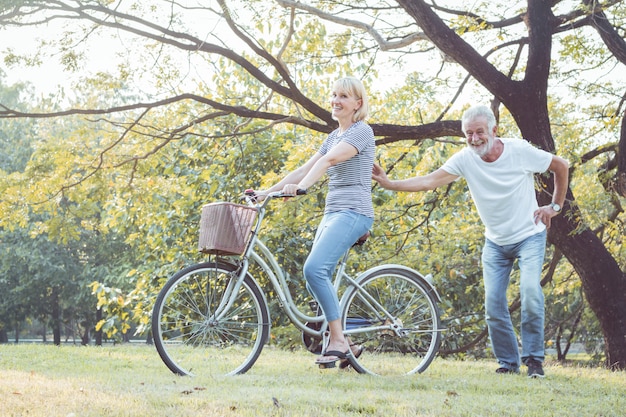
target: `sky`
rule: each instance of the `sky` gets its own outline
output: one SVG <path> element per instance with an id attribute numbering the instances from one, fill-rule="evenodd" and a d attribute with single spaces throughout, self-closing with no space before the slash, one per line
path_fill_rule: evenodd
<path id="1" fill-rule="evenodd" d="M 86 74 L 108 69 L 115 65 L 120 60 L 116 55 L 115 48 L 119 48 L 119 43 L 114 46 L 109 38 L 93 38 L 88 42 L 92 46 L 91 50 L 85 52 L 86 56 L 84 62 L 88 64 L 78 72 L 73 73 L 65 71 L 61 62 L 62 56 L 59 54 L 42 57 L 39 66 L 29 66 L 22 63 L 8 65 L 4 60 L 0 61 L 0 67 L 6 74 L 6 84 L 10 84 L 27 81 L 34 86 L 38 94 L 45 96 L 52 94 L 58 91 L 59 86 L 64 86 L 66 94 L 71 94 L 71 87 L 78 79 Z M 7 50 L 12 50 L 16 55 L 25 54 L 30 57 L 36 56 L 42 40 L 51 39 L 58 39 L 62 33 L 62 28 L 58 25 L 50 25 L 40 28 L 13 28 L 0 30 L 0 49 L 3 58 Z"/>
<path id="2" fill-rule="evenodd" d="M 38 66 L 30 67 L 21 63 L 9 65 L 0 59 L 0 67 L 5 73 L 7 77 L 5 83 L 10 84 L 23 81 L 28 81 L 34 86 L 38 94 L 45 95 L 56 93 L 60 85 L 65 87 L 65 94 L 71 93 L 71 87 L 82 76 L 102 70 L 109 70 L 122 60 L 116 56 L 116 51 L 122 50 L 119 39 L 104 38 L 96 38 L 92 36 L 89 41 L 89 45 L 94 45 L 90 51 L 86 51 L 85 66 L 81 72 L 72 74 L 64 71 L 61 61 L 62 57 L 58 55 L 46 56 Z M 0 28 L 0 51 L 3 57 L 8 50 L 12 50 L 16 54 L 26 54 L 32 57 L 37 53 L 42 40 L 51 39 L 56 40 L 60 38 L 63 30 L 59 23 L 51 23 L 44 27 L 17 28 L 19 27 Z M 405 74 L 388 67 L 384 76 L 380 78 L 379 84 L 385 87 L 399 83 L 404 79 Z M 206 26 L 206 22 L 201 23 Z"/>
<path id="3" fill-rule="evenodd" d="M 72 88 L 86 72 L 93 73 L 102 70 L 112 69 L 120 59 L 116 55 L 116 51 L 120 46 L 120 40 L 104 37 L 90 39 L 89 43 L 94 46 L 90 51 L 86 51 L 85 66 L 80 72 L 72 74 L 63 71 L 60 54 L 46 57 L 38 67 L 29 67 L 22 65 L 7 66 L 4 61 L 0 61 L 0 68 L 7 74 L 6 85 L 22 81 L 28 81 L 34 86 L 38 94 L 45 96 L 56 93 L 60 85 L 64 87 L 64 93 L 71 96 Z M 59 23 L 50 23 L 47 27 L 37 28 L 20 28 L 0 29 L 0 51 L 4 53 L 9 49 L 13 49 L 17 54 L 26 53 L 32 56 L 37 52 L 41 40 L 59 38 L 62 30 Z M 418 70 L 426 65 L 431 70 L 439 65 L 419 57 L 414 65 L 406 66 L 406 70 L 397 71 L 391 68 L 386 68 L 377 81 L 380 90 L 384 90 L 390 86 L 401 83 L 409 71 Z M 561 86 L 551 85 L 552 92 L 565 91 Z M 465 97 L 458 105 L 466 104 L 472 97 Z M 217 21 L 204 26 L 215 28 Z M 622 70 L 622 74 L 626 74 L 626 70 Z M 150 88 L 149 83 L 144 88 Z M 450 98 L 455 91 L 451 91 Z M 389 84 L 388 80 L 394 81 Z"/>

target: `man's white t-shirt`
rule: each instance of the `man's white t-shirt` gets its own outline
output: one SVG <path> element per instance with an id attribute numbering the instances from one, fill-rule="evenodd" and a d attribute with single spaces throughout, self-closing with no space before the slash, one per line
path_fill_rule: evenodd
<path id="1" fill-rule="evenodd" d="M 498 138 L 504 143 L 503 152 L 495 162 L 484 162 L 472 149 L 466 148 L 453 155 L 441 168 L 449 173 L 465 178 L 480 217 L 485 226 L 485 237 L 500 246 L 516 243 L 544 230 L 546 226 L 541 222 L 535 225 L 534 212 L 538 207 L 535 191 L 534 174 L 545 172 L 551 163 L 552 154 L 532 146 L 529 142 L 520 139 Z"/>

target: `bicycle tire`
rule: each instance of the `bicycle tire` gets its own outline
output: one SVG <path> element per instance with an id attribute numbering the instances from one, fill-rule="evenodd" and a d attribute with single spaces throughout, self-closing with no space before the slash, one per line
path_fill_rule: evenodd
<path id="1" fill-rule="evenodd" d="M 441 325 L 438 304 L 438 296 L 433 288 L 419 273 L 404 267 L 388 267 L 366 272 L 358 279 L 358 284 L 387 311 L 393 316 L 393 320 L 384 316 L 381 308 L 373 308 L 372 301 L 368 302 L 357 287 L 353 286 L 347 290 L 342 318 L 343 325 L 349 336 L 352 344 L 360 346 L 363 350 L 357 359 L 351 359 L 352 365 L 357 372 L 384 376 L 409 375 L 425 371 L 436 355 L 441 343 Z"/>
<path id="2" fill-rule="evenodd" d="M 237 277 L 238 267 L 229 263 L 207 262 L 193 265 L 174 274 L 166 283 L 157 296 L 152 315 L 152 329 L 155 346 L 162 360 L 171 371 L 179 375 L 231 375 L 244 373 L 252 367 L 258 358 L 269 336 L 269 312 L 263 293 L 254 279 L 250 275 L 246 275 L 231 308 L 217 321 L 214 316 L 216 309 L 222 301 L 227 284 Z"/>

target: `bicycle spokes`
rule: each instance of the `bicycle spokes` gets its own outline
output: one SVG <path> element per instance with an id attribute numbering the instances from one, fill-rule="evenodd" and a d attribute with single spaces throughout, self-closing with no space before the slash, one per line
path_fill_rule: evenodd
<path id="1" fill-rule="evenodd" d="M 424 284 L 419 278 L 402 269 L 383 269 L 366 276 L 360 281 L 360 286 L 352 289 L 345 307 L 344 321 L 345 331 L 353 343 L 363 346 L 365 350 L 356 362 L 355 367 L 358 371 L 384 375 L 409 374 L 425 370 L 435 355 L 440 343 L 438 310 L 435 301 Z"/>
<path id="2" fill-rule="evenodd" d="M 218 374 L 242 373 L 251 367 L 258 357 L 269 333 L 269 317 L 264 299 L 256 283 L 247 276 L 239 285 L 233 285 L 236 275 L 236 267 L 232 265 L 200 264 L 182 271 L 170 279 L 158 297 L 153 311 L 153 333 L 157 350 L 166 364 L 173 372 L 184 375 L 197 373 Z"/>

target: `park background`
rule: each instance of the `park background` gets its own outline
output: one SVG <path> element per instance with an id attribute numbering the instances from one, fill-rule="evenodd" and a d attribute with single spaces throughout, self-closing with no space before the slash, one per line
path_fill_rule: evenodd
<path id="1" fill-rule="evenodd" d="M 464 145 L 458 117 L 472 103 L 489 104 L 498 112 L 500 135 L 524 138 L 567 159 L 572 166 L 567 205 L 550 232 L 543 282 L 547 308 L 546 343 L 555 361 L 575 360 L 619 370 L 626 366 L 626 293 L 624 233 L 626 48 L 624 26 L 626 7 L 622 1 L 495 2 L 355 1 L 152 1 L 2 1 L 0 12 L 1 57 L 0 76 L 0 186 L 2 190 L 0 229 L 0 341 L 6 343 L 34 339 L 52 343 L 95 344 L 149 340 L 150 310 L 159 289 L 172 273 L 202 258 L 196 248 L 201 205 L 216 201 L 237 201 L 245 188 L 264 188 L 311 155 L 334 126 L 327 100 L 333 80 L 346 74 L 364 79 L 373 109 L 369 120 L 377 138 L 377 161 L 397 178 L 430 172 Z M 350 266 L 356 272 L 386 261 L 405 264 L 431 276 L 442 298 L 441 309 L 446 332 L 440 353 L 441 358 L 479 359 L 491 357 L 483 315 L 480 252 L 483 230 L 463 180 L 443 189 L 420 194 L 392 193 L 373 187 L 377 218 L 372 237 Z M 295 294 L 303 304 L 308 300 L 300 271 L 323 206 L 323 183 L 306 196 L 275 208 L 266 243 L 280 254 Z M 288 325 L 274 301 L 271 345 L 293 350 L 301 345 L 299 335 Z M 537 177 L 539 202 L 549 203 L 551 179 Z M 514 320 L 520 319 L 515 273 L 509 299 Z"/>

